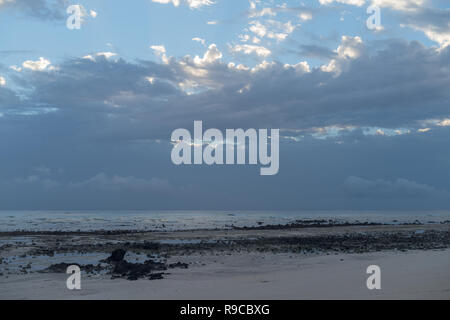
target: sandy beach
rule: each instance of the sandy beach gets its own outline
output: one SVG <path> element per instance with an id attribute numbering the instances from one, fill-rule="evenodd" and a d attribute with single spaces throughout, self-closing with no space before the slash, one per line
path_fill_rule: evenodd
<path id="1" fill-rule="evenodd" d="M 226 230 L 202 230 L 159 232 L 76 232 L 70 233 L 20 232 L 0 234 L 2 262 L 0 266 L 0 299 L 264 299 L 450 299 L 450 225 L 446 223 L 436 224 L 383 225 L 335 225 L 310 227 L 303 225 L 257 227 Z M 67 275 L 64 268 L 69 264 L 77 264 L 82 268 L 81 290 L 68 290 L 66 286 Z M 369 276 L 365 271 L 369 265 L 378 265 L 381 269 L 381 290 L 369 290 L 365 282 Z M 119 250 L 124 254 L 115 260 L 111 258 Z"/>
<path id="2" fill-rule="evenodd" d="M 286 255 L 259 254 L 220 256 L 203 256 L 201 260 L 209 264 L 204 266 L 194 264 L 191 269 L 173 271 L 167 279 L 155 281 L 141 280 L 131 282 L 123 279 L 112 280 L 104 276 L 82 277 L 82 289 L 78 291 L 67 290 L 65 282 L 68 276 L 62 274 L 28 275 L 14 276 L 0 281 L 0 299 L 182 299 L 262 299 L 441 299 L 450 299 L 450 250 L 424 252 L 360 254 L 305 257 Z M 366 286 L 366 267 L 373 264 L 380 265 L 382 272 L 382 290 L 368 290 Z"/>

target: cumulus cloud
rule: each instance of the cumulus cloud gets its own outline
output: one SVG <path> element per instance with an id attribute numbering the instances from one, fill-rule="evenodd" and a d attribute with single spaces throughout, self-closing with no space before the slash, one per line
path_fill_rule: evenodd
<path id="1" fill-rule="evenodd" d="M 34 71 L 39 71 L 50 70 L 52 69 L 51 62 L 48 60 L 42 57 L 40 57 L 39 60 L 35 61 L 31 60 L 24 61 L 22 64 L 23 68 L 28 69 Z"/>
<path id="2" fill-rule="evenodd" d="M 154 51 L 154 53 L 155 55 L 161 58 L 162 62 L 166 64 L 169 62 L 169 59 L 166 54 L 166 49 L 164 45 L 153 45 L 149 47 Z"/>
<path id="3" fill-rule="evenodd" d="M 112 52 L 99 52 L 93 55 L 90 54 L 83 57 L 83 59 L 88 59 L 92 61 L 95 61 L 95 57 L 103 57 L 107 59 L 108 59 L 112 57 L 117 56 L 117 54 Z"/>
<path id="4" fill-rule="evenodd" d="M 263 22 L 257 21 L 251 21 L 250 24 L 249 30 L 261 38 L 268 37 L 266 38 L 273 39 L 279 41 L 283 41 L 295 30 L 296 26 L 293 25 L 291 21 L 284 23 L 274 20 L 270 19 Z"/>
<path id="5" fill-rule="evenodd" d="M 2 107 L 15 112 L 27 112 L 31 109 L 63 115 L 68 112 L 75 119 L 79 111 L 84 109 L 97 110 L 96 116 L 100 117 L 105 124 L 104 130 L 98 132 L 97 127 L 85 128 L 86 134 L 108 134 L 132 136 L 143 135 L 147 138 L 160 139 L 168 135 L 171 128 L 188 126 L 194 119 L 204 119 L 219 127 L 234 127 L 237 123 L 244 127 L 275 127 L 306 130 L 311 128 L 335 125 L 381 128 L 386 133 L 389 129 L 408 128 L 412 130 L 423 128 L 420 122 L 432 118 L 448 119 L 449 81 L 447 68 L 449 59 L 448 48 L 439 52 L 431 48 L 426 48 L 417 43 L 387 42 L 385 48 L 371 55 L 364 49 L 364 43 L 357 37 L 344 37 L 336 50 L 335 62 L 312 68 L 306 61 L 289 64 L 266 60 L 251 68 L 241 64 L 224 61 L 222 53 L 215 44 L 210 45 L 202 56 L 175 58 L 168 58 L 165 46 L 151 46 L 162 59 L 162 63 L 143 61 L 133 63 L 120 59 L 108 59 L 109 54 L 97 54 L 89 58 L 69 60 L 56 66 L 58 72 L 38 72 L 16 76 L 17 83 L 33 90 L 20 102 L 13 90 L 3 96 Z M 37 61 L 30 61 L 23 66 L 32 70 L 48 70 L 51 64 L 43 58 Z M 132 129 L 124 129 L 132 122 Z M 252 48 L 246 53 L 254 53 Z"/>
<path id="6" fill-rule="evenodd" d="M 242 45 L 236 45 L 232 47 L 231 46 L 231 51 L 235 53 L 243 53 L 248 55 L 252 54 L 256 54 L 257 56 L 264 57 L 271 55 L 271 51 L 269 49 L 262 46 L 254 45 L 244 44 Z"/>
<path id="7" fill-rule="evenodd" d="M 363 43 L 362 39 L 358 36 L 353 37 L 349 36 L 342 36 L 341 43 L 336 50 L 337 58 L 330 60 L 329 64 L 321 67 L 322 70 L 326 72 L 334 72 L 339 74 L 348 64 L 349 60 L 353 59 L 357 59 L 361 54 L 363 49 Z"/>
<path id="8" fill-rule="evenodd" d="M 211 64 L 221 59 L 222 58 L 222 54 L 215 44 L 211 44 L 208 48 L 203 57 L 202 59 L 198 56 L 196 56 L 193 61 L 196 65 L 200 66 L 204 66 L 208 64 Z"/>

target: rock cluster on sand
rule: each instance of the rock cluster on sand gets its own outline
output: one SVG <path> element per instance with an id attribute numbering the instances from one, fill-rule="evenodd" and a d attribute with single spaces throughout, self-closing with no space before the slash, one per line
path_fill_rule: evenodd
<path id="1" fill-rule="evenodd" d="M 147 278 L 150 280 L 158 279 L 162 279 L 164 273 L 152 273 L 155 271 L 163 271 L 167 270 L 167 266 L 163 263 L 148 260 L 143 263 L 131 263 L 124 260 L 115 263 L 112 272 L 113 278 L 121 277 L 126 278 L 129 280 L 137 280 L 143 278 Z"/>
<path id="2" fill-rule="evenodd" d="M 112 279 L 119 278 L 125 278 L 128 280 L 135 280 L 147 278 L 147 279 L 152 280 L 163 279 L 164 273 L 160 271 L 165 271 L 169 268 L 179 268 L 188 269 L 188 264 L 179 262 L 167 265 L 167 264 L 149 259 L 142 263 L 132 263 L 125 260 L 126 251 L 122 249 L 117 249 L 112 252 L 110 256 L 100 262 L 108 264 L 104 265 L 99 264 L 95 266 L 91 264 L 89 265 L 81 265 L 74 263 L 63 263 L 53 264 L 42 272 L 65 273 L 68 267 L 72 265 L 78 265 L 80 269 L 88 273 L 92 273 L 99 272 L 103 270 L 109 270 L 112 276 Z"/>

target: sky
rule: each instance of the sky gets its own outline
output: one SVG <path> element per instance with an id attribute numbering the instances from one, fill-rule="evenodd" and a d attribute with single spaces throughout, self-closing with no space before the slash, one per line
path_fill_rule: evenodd
<path id="1" fill-rule="evenodd" d="M 450 3 L 446 0 L 312 0 L 308 1 L 218 0 L 85 0 L 0 0 L 0 210 L 119 210 L 155 209 L 214 210 L 450 210 Z M 202 120 L 204 128 L 280 129 L 280 169 L 276 176 L 260 176 L 259 165 L 224 166 L 192 165 L 175 166 L 171 160 L 171 133 L 179 127 L 192 131 L 194 120 Z M 69 29 L 67 8 L 76 4 L 82 13 L 81 29 Z M 373 13 L 369 8 L 379 8 L 380 25 L 370 29 L 366 23 Z"/>

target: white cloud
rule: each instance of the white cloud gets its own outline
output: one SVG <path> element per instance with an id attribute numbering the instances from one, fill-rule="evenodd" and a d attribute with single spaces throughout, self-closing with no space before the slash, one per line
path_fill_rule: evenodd
<path id="1" fill-rule="evenodd" d="M 214 2 L 210 0 L 187 0 L 189 7 L 192 8 L 197 9 L 195 8 L 200 8 L 200 7 L 214 4 Z"/>
<path id="2" fill-rule="evenodd" d="M 166 55 L 166 48 L 162 45 L 153 45 L 149 47 L 153 50 L 154 50 L 155 55 L 156 55 L 162 59 L 163 63 L 167 64 L 169 61 L 168 57 Z"/>
<path id="3" fill-rule="evenodd" d="M 336 52 L 338 56 L 336 59 L 332 59 L 327 65 L 321 66 L 321 70 L 325 72 L 334 72 L 338 74 L 340 73 L 347 62 L 352 59 L 357 59 L 361 54 L 363 47 L 363 43 L 362 39 L 358 36 L 353 37 L 349 36 L 342 36 L 341 43 L 335 52 Z"/>
<path id="4" fill-rule="evenodd" d="M 428 23 L 429 24 L 423 25 L 409 24 L 410 27 L 416 30 L 423 32 L 429 39 L 438 43 L 441 48 L 444 48 L 450 45 L 450 20 L 447 25 L 447 28 L 442 28 L 438 26 L 432 24 L 432 22 Z"/>
<path id="5" fill-rule="evenodd" d="M 312 13 L 308 12 L 303 12 L 298 15 L 298 17 L 303 21 L 307 21 L 312 19 Z"/>
<path id="6" fill-rule="evenodd" d="M 163 54 L 166 53 L 166 49 L 165 48 L 163 45 L 152 45 L 150 48 L 154 50 L 155 52 L 159 54 Z"/>
<path id="7" fill-rule="evenodd" d="M 100 52 L 96 54 L 98 55 L 96 56 L 102 56 L 106 58 L 109 58 L 117 55 L 116 53 L 110 52 Z"/>
<path id="8" fill-rule="evenodd" d="M 114 56 L 117 56 L 117 54 L 112 52 L 99 52 L 94 55 L 96 56 L 88 55 L 84 56 L 83 59 L 87 59 L 93 61 L 95 61 L 95 57 L 104 57 L 104 58 L 108 59 Z"/>
<path id="9" fill-rule="evenodd" d="M 422 6 L 425 4 L 425 0 L 371 0 L 371 4 L 374 5 L 381 7 L 386 7 L 394 10 L 401 11 L 413 11 Z"/>
<path id="10" fill-rule="evenodd" d="M 202 45 L 206 45 L 204 44 L 206 43 L 204 39 L 198 37 L 194 37 L 192 40 L 196 42 L 198 42 L 202 44 Z"/>
<path id="11" fill-rule="evenodd" d="M 195 56 L 193 60 L 195 64 L 199 66 L 203 66 L 209 64 L 211 64 L 222 58 L 222 54 L 215 44 L 211 44 L 208 48 L 203 57 L 203 58 L 198 57 L 200 56 Z"/>
<path id="12" fill-rule="evenodd" d="M 258 11 L 256 10 L 251 10 L 251 11 L 249 15 L 250 18 L 260 17 L 267 16 L 276 16 L 276 12 L 271 8 L 264 8 Z"/>
<path id="13" fill-rule="evenodd" d="M 292 68 L 296 70 L 298 72 L 311 72 L 310 67 L 307 61 L 303 61 L 293 65 L 289 64 L 285 64 L 284 67 L 288 69 L 288 68 Z"/>
<path id="14" fill-rule="evenodd" d="M 81 14 L 81 23 L 83 24 L 87 22 L 87 19 L 85 18 L 90 18 L 94 19 L 96 18 L 98 14 L 94 10 L 90 10 L 88 11 L 83 5 L 75 4 L 77 5 L 72 5 L 78 7 L 79 11 Z"/>
<path id="15" fill-rule="evenodd" d="M 241 52 L 246 54 L 249 55 L 251 54 L 255 54 L 262 57 L 266 57 L 270 55 L 271 53 L 272 52 L 268 49 L 262 46 L 244 44 L 242 45 L 236 45 L 230 49 L 232 52 L 237 53 Z"/>
<path id="16" fill-rule="evenodd" d="M 42 57 L 40 57 L 39 60 L 36 61 L 28 60 L 22 63 L 23 68 L 29 69 L 35 71 L 42 71 L 47 70 L 45 69 L 51 70 L 53 69 L 50 61 Z"/>
<path id="17" fill-rule="evenodd" d="M 366 4 L 366 2 L 376 6 L 389 8 L 394 10 L 401 11 L 411 11 L 416 9 L 424 5 L 427 0 L 367 0 L 369 1 L 363 0 L 318 0 L 320 4 L 324 5 L 328 5 L 334 3 L 334 2 L 343 4 L 352 5 L 360 7 Z"/>
<path id="18" fill-rule="evenodd" d="M 184 0 L 185 3 L 192 9 L 198 9 L 204 6 L 206 6 L 214 4 L 214 2 L 210 0 Z M 176 7 L 177 7 L 181 4 L 181 0 L 150 0 L 153 2 L 163 4 L 172 4 Z"/>
<path id="19" fill-rule="evenodd" d="M 361 50 L 360 50 L 362 43 L 362 39 L 358 36 L 353 37 L 349 36 L 344 36 L 343 35 L 341 44 L 336 50 L 339 56 L 340 57 L 354 59 L 358 58 L 360 55 Z"/>
<path id="20" fill-rule="evenodd" d="M 155 3 L 166 4 L 172 3 L 175 7 L 178 7 L 180 4 L 180 0 L 150 0 Z"/>
<path id="21" fill-rule="evenodd" d="M 258 21 L 254 21 L 250 22 L 251 26 L 249 29 L 250 29 L 250 31 L 254 33 L 260 37 L 262 37 L 266 36 L 267 32 L 268 32 L 266 27 Z"/>
<path id="22" fill-rule="evenodd" d="M 278 41 L 282 41 L 286 39 L 288 35 L 294 31 L 296 27 L 289 21 L 285 23 L 282 23 L 278 21 L 270 19 L 265 21 L 262 23 L 259 21 L 251 21 L 250 24 L 249 30 L 255 34 L 259 37 L 262 38 L 266 37 L 270 39 L 274 39 Z"/>
<path id="23" fill-rule="evenodd" d="M 22 70 L 22 68 L 15 65 L 12 65 L 11 67 L 10 65 L 10 69 L 15 70 L 13 71 L 21 72 Z"/>
<path id="24" fill-rule="evenodd" d="M 437 126 L 445 127 L 450 126 L 450 119 L 446 118 L 448 119 L 444 119 L 437 123 Z"/>
<path id="25" fill-rule="evenodd" d="M 237 66 L 234 62 L 230 62 L 229 64 L 228 62 L 228 67 L 229 69 L 233 69 L 243 71 L 247 71 L 251 69 L 247 66 L 243 64 L 238 64 Z"/>
<path id="26" fill-rule="evenodd" d="M 185 57 L 184 61 L 175 62 L 182 71 L 191 78 L 184 79 L 178 83 L 178 86 L 184 91 L 191 94 L 193 89 L 199 89 L 201 86 L 200 81 L 206 88 L 214 84 L 208 80 L 209 70 L 208 68 L 221 60 L 222 54 L 215 44 L 211 44 L 208 48 L 203 57 L 197 55 L 192 60 L 189 55 Z"/>
<path id="27" fill-rule="evenodd" d="M 0 86 L 5 86 L 6 85 L 6 81 L 4 77 L 0 76 Z"/>
<path id="28" fill-rule="evenodd" d="M 365 4 L 365 0 L 318 0 L 320 4 L 324 5 L 328 5 L 333 3 L 334 2 L 340 3 L 343 4 L 353 5 L 357 6 L 361 6 Z"/>
<path id="29" fill-rule="evenodd" d="M 263 62 L 257 65 L 253 68 L 251 70 L 252 73 L 259 72 L 259 71 L 267 69 L 271 67 L 275 67 L 276 65 L 276 63 L 272 61 L 273 62 L 267 62 L 265 59 Z"/>

